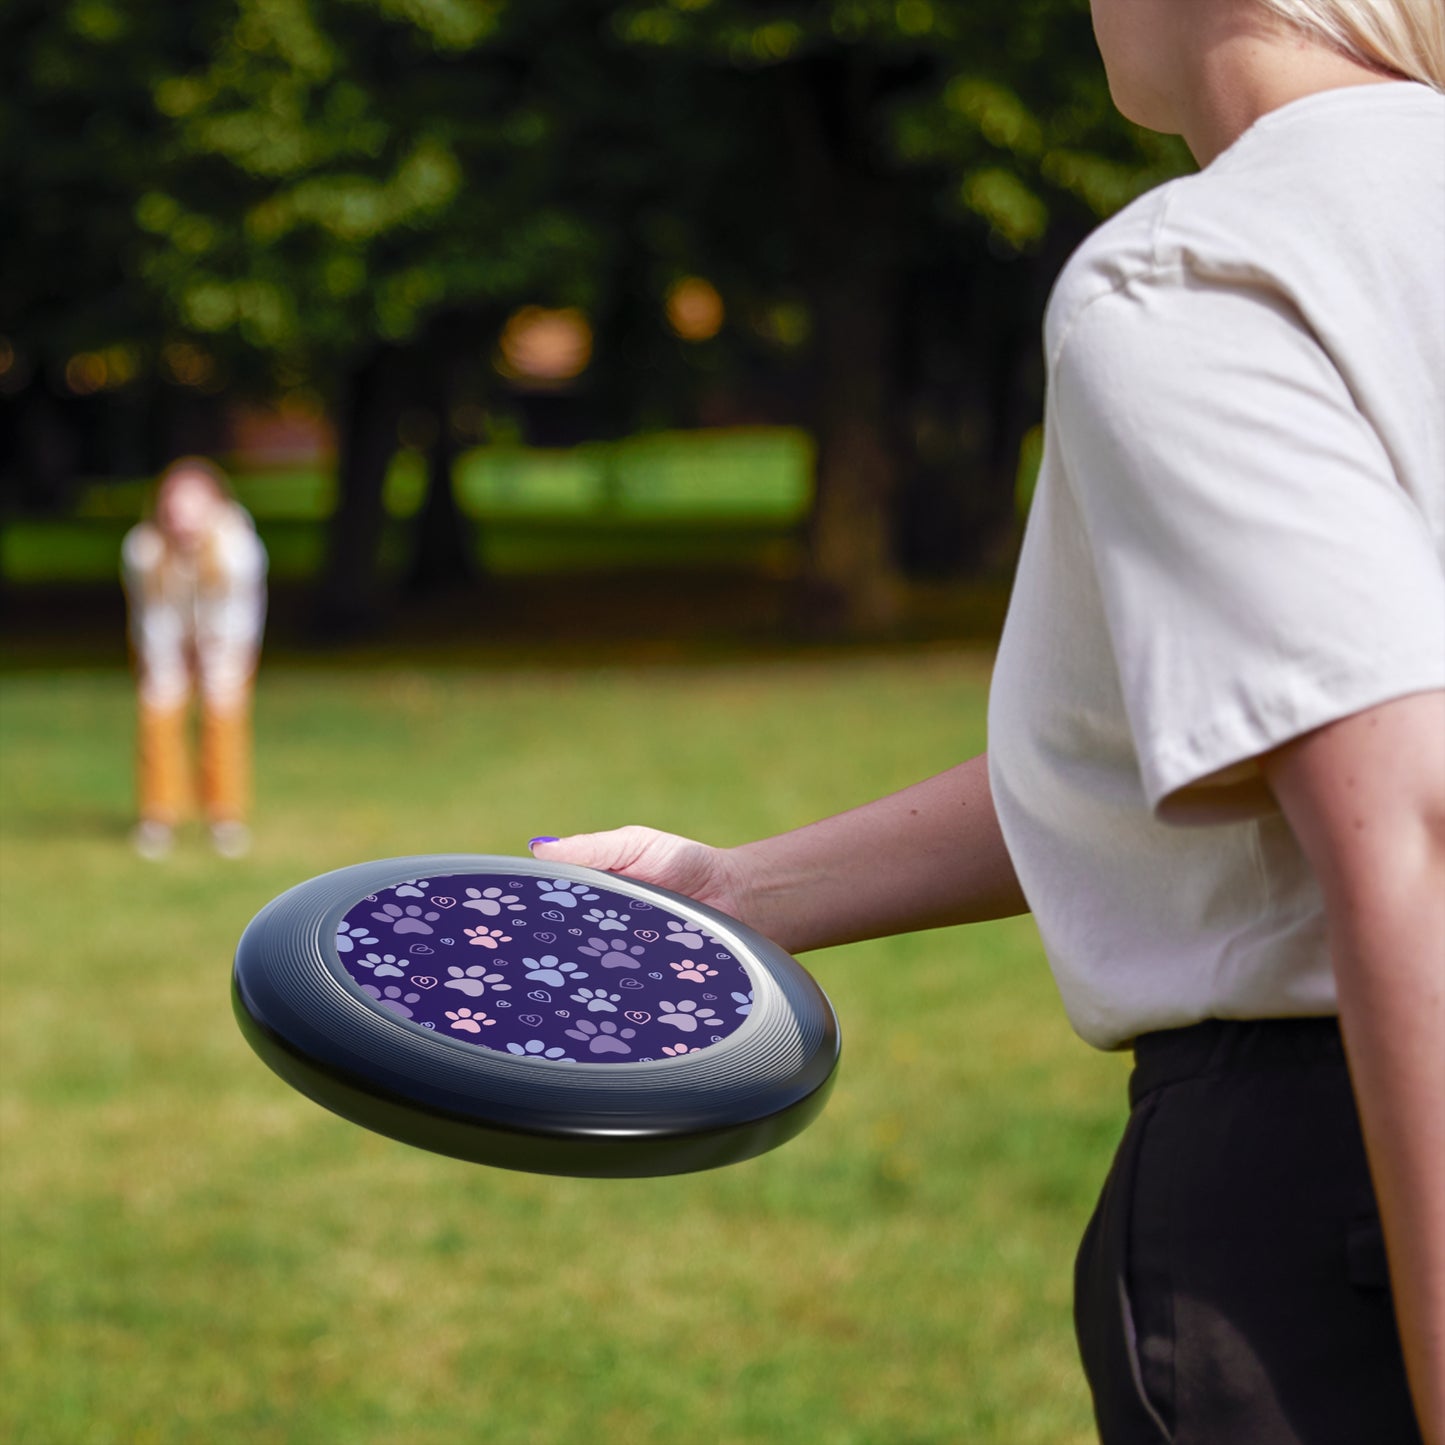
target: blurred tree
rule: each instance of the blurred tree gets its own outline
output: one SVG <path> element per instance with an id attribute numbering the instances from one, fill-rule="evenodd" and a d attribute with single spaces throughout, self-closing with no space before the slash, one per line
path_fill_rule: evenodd
<path id="1" fill-rule="evenodd" d="M 0 11 L 0 344 L 0 445 L 5 483 L 28 508 L 63 507 L 69 480 L 86 459 L 82 411 L 146 412 L 121 419 L 144 434 L 162 427 L 161 411 L 173 397 L 133 384 L 155 370 L 169 322 L 163 298 L 135 283 L 140 241 L 132 216 L 135 196 L 151 184 L 163 160 L 168 126 L 151 103 L 151 86 L 162 76 L 193 62 L 199 53 L 188 25 L 176 11 L 85 0 L 55 7 L 36 0 L 13 0 Z M 125 449 L 145 456 L 151 438 L 141 434 Z"/>
<path id="2" fill-rule="evenodd" d="M 936 571 L 967 550 L 1008 521 L 1020 442 L 1041 404 L 1036 333 L 1048 284 L 1064 255 L 1091 223 L 1188 163 L 1180 146 L 1129 127 L 1112 109 L 1090 31 L 1085 0 L 637 0 L 617 8 L 614 27 L 636 47 L 683 53 L 732 70 L 744 81 L 745 102 L 720 120 L 733 146 L 747 149 L 752 171 L 745 185 L 707 187 L 699 238 L 726 236 L 729 254 L 712 256 L 713 270 L 738 269 L 800 299 L 811 385 L 811 424 L 819 442 L 818 492 L 810 529 L 811 580 L 851 628 L 887 627 L 897 611 L 900 547 Z"/>
<path id="3" fill-rule="evenodd" d="M 150 350 L 199 357 L 240 380 L 264 370 L 282 388 L 317 388 L 339 415 L 341 488 L 322 588 L 324 621 L 335 631 L 366 627 L 381 609 L 382 486 L 403 416 L 424 416 L 430 480 L 408 573 L 415 585 L 460 574 L 470 555 L 449 483 L 457 407 L 474 416 L 504 400 L 491 353 L 506 316 L 527 303 L 579 308 L 593 319 L 594 364 L 571 389 L 526 403 L 532 425 L 568 410 L 603 435 L 673 421 L 746 375 L 771 377 L 770 415 L 809 424 L 819 440 L 818 492 L 810 529 L 810 595 L 840 626 L 884 628 L 895 614 L 901 561 L 944 570 L 1007 518 L 1019 437 L 1037 415 L 1036 326 L 1049 276 L 1082 228 L 1179 166 L 1179 151 L 1115 119 L 1088 33 L 1087 0 L 213 0 L 143 16 L 110 0 L 75 0 L 59 11 L 15 0 L 3 140 L 19 183 L 8 193 L 6 323 L 29 347 L 133 333 Z M 665 322 L 661 297 L 685 276 L 707 276 L 720 293 L 729 324 L 703 344 L 683 344 Z M 21 143 L 21 115 L 39 143 Z"/>

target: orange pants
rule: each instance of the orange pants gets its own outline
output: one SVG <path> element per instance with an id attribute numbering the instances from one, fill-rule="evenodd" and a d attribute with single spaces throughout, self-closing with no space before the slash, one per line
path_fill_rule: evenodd
<path id="1" fill-rule="evenodd" d="M 191 769 L 189 702 L 163 708 L 142 702 L 138 710 L 137 767 L 139 817 L 174 827 L 191 812 L 196 798 Z M 208 824 L 244 821 L 249 809 L 251 777 L 251 701 L 249 691 L 223 709 L 203 701 L 200 713 L 199 803 Z"/>

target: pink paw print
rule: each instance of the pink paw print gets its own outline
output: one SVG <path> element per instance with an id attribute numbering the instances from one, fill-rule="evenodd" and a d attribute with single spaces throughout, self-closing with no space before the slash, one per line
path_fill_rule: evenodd
<path id="1" fill-rule="evenodd" d="M 504 935 L 500 929 L 489 929 L 481 927 L 473 928 L 468 927 L 464 930 L 472 945 L 495 949 L 502 943 L 512 942 L 511 936 Z"/>
<path id="2" fill-rule="evenodd" d="M 689 959 L 685 959 L 680 962 L 674 962 L 670 966 L 678 975 L 679 979 L 684 979 L 700 983 L 704 982 L 707 978 L 716 977 L 718 972 L 703 963 L 699 963 Z"/>
<path id="3" fill-rule="evenodd" d="M 664 1055 L 671 1056 L 678 1056 L 687 1054 L 694 1051 L 689 1045 L 679 1043 L 675 1045 L 664 1045 L 661 1051 Z"/>
<path id="4" fill-rule="evenodd" d="M 482 1011 L 473 1011 L 465 1007 L 461 1007 L 456 1010 L 446 1010 L 446 1017 L 451 1020 L 450 1029 L 479 1034 L 482 1027 L 495 1025 L 496 1020 L 488 1016 Z"/>

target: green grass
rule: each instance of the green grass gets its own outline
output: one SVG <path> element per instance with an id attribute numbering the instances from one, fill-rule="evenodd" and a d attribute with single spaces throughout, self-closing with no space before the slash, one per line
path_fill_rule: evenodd
<path id="1" fill-rule="evenodd" d="M 491 1171 L 416 1152 L 339 1121 L 288 1090 L 245 1049 L 228 1012 L 228 967 L 236 936 L 267 898 L 313 873 L 370 857 L 452 849 L 517 853 L 531 835 L 641 820 L 725 842 L 776 830 L 911 780 L 981 747 L 986 660 L 952 652 L 922 658 L 697 669 L 262 674 L 256 852 L 246 863 L 214 861 L 192 837 L 167 865 L 145 865 L 128 853 L 130 690 L 119 674 L 34 675 L 3 680 L 3 999 L 3 1439 L 16 1445 L 387 1445 L 797 1442 L 804 1445 L 1079 1445 L 1092 1437 L 1068 1322 L 1070 1259 L 1122 1120 L 1122 1066 L 1071 1037 L 1027 920 L 861 945 L 810 958 L 843 1018 L 845 1064 L 828 1111 L 807 1133 L 772 1155 L 715 1173 L 654 1181 L 573 1181 Z"/>

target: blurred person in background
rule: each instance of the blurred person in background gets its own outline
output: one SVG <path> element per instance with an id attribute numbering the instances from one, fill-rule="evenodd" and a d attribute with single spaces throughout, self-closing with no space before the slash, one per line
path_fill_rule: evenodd
<path id="1" fill-rule="evenodd" d="M 176 827 L 189 815 L 197 793 L 213 846 L 223 858 L 243 857 L 250 845 L 248 817 L 251 765 L 251 697 L 265 614 L 267 555 L 247 511 L 236 501 L 222 470 L 203 458 L 188 457 L 172 463 L 159 479 L 150 516 L 132 529 L 123 540 L 122 567 L 129 612 L 129 634 L 138 690 L 137 783 L 139 819 L 131 838 L 139 855 L 155 861 L 170 852 Z M 190 743 L 191 703 L 200 696 L 200 759 L 198 789 L 193 786 Z"/>
<path id="2" fill-rule="evenodd" d="M 781 836 L 725 849 L 639 827 L 532 842 L 537 857 L 618 871 L 718 906 L 794 951 L 1032 910 L 1074 1029 L 1098 1048 L 1134 1050 L 1130 1120 L 1076 1261 L 1075 1324 L 1103 1445 L 1445 1445 L 1445 94 L 1445 9 L 1440 0 L 1093 0 L 1094 25 L 1117 107 L 1139 125 L 1184 136 L 1203 170 L 1144 195 L 1089 238 L 1066 266 L 1048 306 L 1045 456 L 991 688 L 988 753 L 885 799 Z"/>

